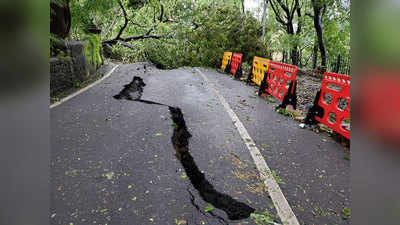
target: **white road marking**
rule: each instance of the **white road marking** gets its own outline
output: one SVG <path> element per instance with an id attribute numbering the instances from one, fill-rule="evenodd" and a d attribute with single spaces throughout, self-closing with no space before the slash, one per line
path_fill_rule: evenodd
<path id="1" fill-rule="evenodd" d="M 51 109 L 65 102 L 82 93 L 88 90 L 101 82 L 112 74 L 117 67 L 119 67 L 119 65 L 116 65 L 104 76 L 100 79 L 89 85 L 84 88 L 83 88 L 78 91 L 71 94 L 66 97 L 55 103 L 51 104 L 49 108 Z"/>
<path id="2" fill-rule="evenodd" d="M 256 146 L 254 140 L 250 136 L 243 124 L 239 119 L 235 112 L 231 108 L 225 99 L 220 93 L 216 87 L 214 83 L 209 80 L 206 75 L 196 68 L 198 72 L 203 78 L 213 89 L 223 106 L 230 116 L 232 120 L 248 149 L 262 178 L 264 179 L 264 182 L 268 189 L 269 194 L 274 204 L 278 214 L 283 224 L 292 225 L 299 225 L 299 223 L 289 204 L 283 194 L 279 186 L 275 180 L 270 169 L 266 163 L 258 148 Z"/>

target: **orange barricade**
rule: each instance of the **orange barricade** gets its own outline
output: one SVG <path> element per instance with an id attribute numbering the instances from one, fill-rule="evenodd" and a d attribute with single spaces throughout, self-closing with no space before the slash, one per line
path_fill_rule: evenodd
<path id="1" fill-rule="evenodd" d="M 229 63 L 230 63 L 232 55 L 232 52 L 224 52 L 224 55 L 222 59 L 221 68 L 223 70 L 225 70 Z"/>
<path id="2" fill-rule="evenodd" d="M 231 67 L 230 71 L 235 77 L 239 77 L 242 76 L 242 62 L 243 54 L 239 53 L 233 53 L 231 61 L 231 63 L 230 67 Z"/>
<path id="3" fill-rule="evenodd" d="M 310 125 L 315 124 L 319 122 L 327 126 L 336 132 L 340 134 L 350 140 L 350 77 L 346 75 L 327 72 L 324 75 L 320 90 L 317 94 L 312 107 L 308 112 L 305 123 Z"/>
<path id="4" fill-rule="evenodd" d="M 296 77 L 298 69 L 297 66 L 287 64 L 278 62 L 270 61 L 267 76 L 265 76 L 260 86 L 259 91 L 259 95 L 265 92 L 271 95 L 280 100 L 281 104 L 277 107 L 285 108 L 288 105 L 292 105 L 294 109 L 296 109 L 297 103 L 296 86 L 297 88 Z"/>
<path id="5" fill-rule="evenodd" d="M 252 68 L 251 66 L 249 77 L 248 75 L 247 83 L 251 83 L 249 82 L 251 81 L 260 86 L 265 74 L 267 73 L 269 66 L 269 64 L 270 60 L 268 59 L 263 58 L 255 56 L 254 55 L 253 61 Z"/>

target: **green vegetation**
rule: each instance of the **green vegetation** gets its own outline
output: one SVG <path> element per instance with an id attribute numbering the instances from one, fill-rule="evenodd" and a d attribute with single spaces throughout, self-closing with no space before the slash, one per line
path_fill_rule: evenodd
<path id="1" fill-rule="evenodd" d="M 204 210 L 205 212 L 209 212 L 213 210 L 215 208 L 212 206 L 209 205 L 205 206 Z"/>
<path id="2" fill-rule="evenodd" d="M 87 42 L 86 43 L 84 49 L 84 54 L 87 60 L 96 68 L 98 68 L 102 63 L 102 58 L 100 54 L 101 50 L 101 41 L 98 35 L 94 34 L 86 34 L 84 38 L 82 39 Z"/>
<path id="3" fill-rule="evenodd" d="M 240 52 L 244 54 L 244 65 L 249 65 L 253 56 L 255 55 L 298 65 L 304 68 L 314 68 L 322 63 L 318 47 L 318 37 L 322 36 L 326 54 L 327 67 L 332 69 L 336 64 L 337 58 L 347 62 L 350 57 L 350 24 L 349 20 L 350 10 L 348 1 L 332 0 L 288 0 L 279 5 L 277 0 L 260 0 L 260 9 L 263 13 L 257 19 L 254 13 L 242 9 L 242 0 L 228 0 L 222 1 L 200 0 L 195 1 L 189 0 L 108 0 L 74 0 L 69 2 L 71 14 L 71 28 L 67 39 L 89 41 L 85 53 L 95 65 L 101 64 L 101 56 L 94 52 L 103 47 L 104 55 L 127 62 L 144 61 L 150 61 L 154 63 L 160 68 L 169 69 L 184 66 L 218 67 L 224 51 Z M 288 19 L 285 15 L 285 4 L 293 13 L 288 26 L 283 26 L 282 22 L 286 23 Z M 315 15 L 320 19 L 321 34 L 315 27 Z M 102 32 L 98 35 L 90 34 L 93 30 Z M 321 10 L 316 15 L 314 8 Z M 262 3 L 266 3 L 266 7 L 263 11 Z M 64 2 L 61 0 L 51 0 L 57 2 Z"/>
<path id="4" fill-rule="evenodd" d="M 285 184 L 285 182 L 277 175 L 275 171 L 271 171 L 271 174 L 275 180 L 278 184 Z"/>
<path id="5" fill-rule="evenodd" d="M 251 214 L 251 217 L 257 225 L 264 225 L 275 224 L 274 219 L 276 219 L 276 216 L 273 215 L 267 210 L 263 211 L 261 211 L 255 212 Z"/>
<path id="6" fill-rule="evenodd" d="M 297 116 L 292 112 L 291 111 L 284 109 L 286 108 L 278 108 L 277 111 L 279 114 L 292 118 L 294 118 Z"/>
<path id="7" fill-rule="evenodd" d="M 346 219 L 350 218 L 351 216 L 351 212 L 349 208 L 345 207 L 342 209 L 343 218 Z"/>

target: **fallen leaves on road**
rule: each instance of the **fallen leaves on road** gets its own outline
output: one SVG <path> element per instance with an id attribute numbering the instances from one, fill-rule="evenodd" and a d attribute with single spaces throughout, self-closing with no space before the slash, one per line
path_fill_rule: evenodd
<path id="1" fill-rule="evenodd" d="M 208 205 L 204 208 L 205 212 L 209 212 L 213 210 L 215 208 L 212 206 Z"/>
<path id="2" fill-rule="evenodd" d="M 263 149 L 264 150 L 268 148 L 271 148 L 271 146 L 266 144 L 261 144 L 261 146 Z"/>
<path id="3" fill-rule="evenodd" d="M 109 180 L 111 180 L 113 178 L 114 174 L 114 172 L 109 172 L 105 174 L 104 173 L 104 177 L 105 177 Z"/>
<path id="4" fill-rule="evenodd" d="M 186 225 L 187 223 L 187 221 L 185 220 L 179 219 L 181 220 L 175 219 L 175 224 L 178 225 Z"/>

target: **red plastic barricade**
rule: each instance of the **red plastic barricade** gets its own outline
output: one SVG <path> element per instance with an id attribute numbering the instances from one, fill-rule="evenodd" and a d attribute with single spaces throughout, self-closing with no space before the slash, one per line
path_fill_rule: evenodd
<path id="1" fill-rule="evenodd" d="M 233 53 L 231 61 L 231 67 L 230 72 L 236 77 L 240 77 L 242 74 L 242 67 L 241 69 L 242 64 L 242 60 L 243 54 L 239 53 Z"/>
<path id="2" fill-rule="evenodd" d="M 295 110 L 297 103 L 296 88 L 297 84 L 296 83 L 296 78 L 298 67 L 296 66 L 278 62 L 270 61 L 267 76 L 265 76 L 259 90 L 259 95 L 265 92 L 273 96 L 281 101 L 281 105 L 279 107 L 285 108 L 288 105 L 292 105 Z"/>
<path id="3" fill-rule="evenodd" d="M 340 134 L 350 140 L 350 77 L 346 75 L 327 72 L 324 75 L 323 80 L 320 91 L 317 94 L 316 98 L 315 98 L 313 107 L 309 111 L 306 120 L 306 124 L 314 124 L 319 122 L 327 126 L 336 132 Z"/>

